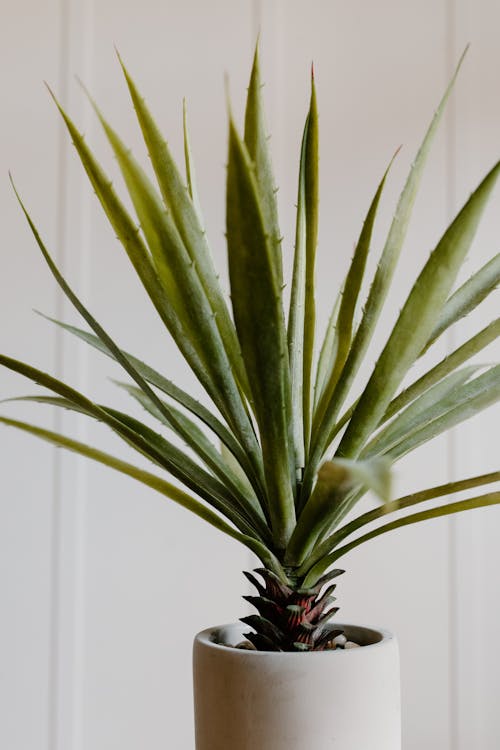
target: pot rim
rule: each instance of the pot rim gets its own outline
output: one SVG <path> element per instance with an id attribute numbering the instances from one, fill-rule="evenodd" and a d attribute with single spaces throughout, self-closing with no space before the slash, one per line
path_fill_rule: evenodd
<path id="1" fill-rule="evenodd" d="M 379 627 L 372 627 L 355 623 L 336 623 L 339 627 L 360 629 L 381 637 L 375 642 L 366 644 L 358 648 L 346 649 L 334 649 L 322 651 L 286 652 L 274 652 L 235 648 L 236 643 L 220 643 L 214 640 L 215 635 L 225 630 L 229 632 L 238 633 L 239 641 L 244 637 L 242 632 L 248 630 L 249 626 L 239 622 L 224 624 L 210 627 L 196 634 L 194 641 L 202 646 L 226 653 L 247 658 L 259 658 L 270 657 L 284 659 L 302 658 L 306 654 L 311 658 L 320 658 L 325 654 L 357 654 L 372 650 L 376 648 L 387 647 L 387 645 L 397 643 L 395 635 L 387 629 Z"/>

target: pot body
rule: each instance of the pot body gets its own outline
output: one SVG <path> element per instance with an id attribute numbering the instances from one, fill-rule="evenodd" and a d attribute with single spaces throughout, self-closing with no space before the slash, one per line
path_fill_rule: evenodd
<path id="1" fill-rule="evenodd" d="M 364 645 L 360 648 L 308 653 L 272 653 L 230 648 L 241 640 L 249 627 L 239 623 L 206 630 L 196 635 L 193 652 L 196 750 L 401 750 L 400 687 L 399 656 L 397 640 L 387 631 L 344 625 L 347 638 Z"/>

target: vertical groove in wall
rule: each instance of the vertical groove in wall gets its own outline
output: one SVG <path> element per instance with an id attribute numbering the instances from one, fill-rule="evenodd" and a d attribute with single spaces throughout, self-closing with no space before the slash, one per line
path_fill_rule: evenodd
<path id="1" fill-rule="evenodd" d="M 84 613 L 83 608 L 84 586 L 84 505 L 85 481 L 83 459 L 72 459 L 76 472 L 71 478 L 71 496 L 65 504 L 62 499 L 69 494 L 64 471 L 66 454 L 55 450 L 53 462 L 53 499 L 51 513 L 51 586 L 48 711 L 48 750 L 77 750 L 81 745 L 80 717 L 81 703 Z M 57 218 L 55 254 L 60 270 L 78 280 L 78 286 L 85 296 L 89 276 L 87 250 L 88 244 L 88 198 L 80 195 L 71 173 L 67 132 L 62 122 L 59 126 L 57 174 Z M 57 93 L 62 104 L 70 109 L 71 93 L 70 89 L 76 70 L 88 81 L 90 77 L 92 0 L 59 0 L 59 53 Z M 63 331 L 56 330 L 54 370 L 63 379 L 68 376 L 84 391 L 87 378 L 87 352 L 80 347 L 76 366 L 68 359 Z M 67 304 L 63 294 L 57 288 L 55 302 L 56 319 L 64 319 Z M 64 415 L 57 409 L 54 419 L 55 430 L 64 432 Z M 80 417 L 76 429 L 78 438 L 84 441 L 86 429 L 84 420 Z M 83 111 L 84 129 L 88 132 L 87 121 L 90 107 L 85 103 Z M 73 198 L 79 198 L 77 209 L 72 206 Z"/>
<path id="2" fill-rule="evenodd" d="M 73 693 L 75 707 L 72 739 L 73 743 L 73 750 L 82 750 L 84 746 L 83 715 L 83 708 L 85 628 L 85 533 L 86 523 L 85 514 L 87 486 L 87 462 L 82 456 L 78 461 L 76 504 L 77 511 L 74 524 L 78 530 L 75 556 L 76 560 L 77 583 L 74 607 L 75 615 L 74 619 L 75 669 L 73 684 Z M 87 190 L 80 196 L 80 213 L 81 249 L 79 267 L 81 287 L 85 297 L 90 295 L 90 260 L 89 249 L 91 245 L 91 223 L 90 219 L 91 191 Z M 94 0 L 84 0 L 84 38 L 82 54 L 82 76 L 90 83 L 93 77 L 93 40 L 94 18 Z M 86 347 L 79 347 L 79 385 L 85 389 L 89 374 L 89 353 Z M 83 125 L 86 133 L 91 131 L 91 105 L 85 101 Z M 85 443 L 88 432 L 88 421 L 80 417 L 79 424 L 79 438 Z"/>
<path id="3" fill-rule="evenodd" d="M 48 732 L 48 750 L 54 750 L 57 746 L 58 724 L 58 711 L 60 690 L 59 677 L 60 606 L 61 526 L 61 459 L 59 451 L 54 451 L 52 468 L 53 474 L 53 487 L 51 513 L 50 568 L 50 608 L 49 639 Z M 57 189 L 56 260 L 64 273 L 64 246 L 66 198 L 66 163 L 63 127 L 60 123 L 58 140 Z M 64 103 L 67 98 L 67 77 L 65 73 L 68 61 L 68 46 L 69 18 L 66 0 L 59 0 L 59 12 L 60 22 L 59 35 L 58 88 L 61 99 Z M 61 376 L 63 367 L 63 348 L 61 331 L 55 330 L 55 343 L 54 368 L 57 376 Z M 62 293 L 56 286 L 55 297 L 55 315 L 58 320 L 62 317 L 63 304 Z M 56 409 L 53 420 L 55 430 L 59 432 L 61 425 L 61 414 Z"/>
<path id="4" fill-rule="evenodd" d="M 452 750 L 459 750 L 459 733 L 458 716 L 459 708 L 458 659 L 460 658 L 458 624 L 458 596 L 457 579 L 458 575 L 457 562 L 457 525 L 455 517 L 451 516 L 448 520 L 449 618 L 449 641 L 450 745 Z M 446 124 L 446 204 L 447 224 L 451 221 L 456 209 L 456 114 L 455 99 L 453 95 L 448 105 L 448 114 Z M 456 15 L 455 0 L 446 0 L 446 79 L 450 79 L 456 64 Z M 448 482 L 456 478 L 456 447 L 455 434 L 453 430 L 447 436 L 447 464 Z M 447 333 L 447 348 L 449 353 L 454 349 L 455 339 L 453 331 Z"/>

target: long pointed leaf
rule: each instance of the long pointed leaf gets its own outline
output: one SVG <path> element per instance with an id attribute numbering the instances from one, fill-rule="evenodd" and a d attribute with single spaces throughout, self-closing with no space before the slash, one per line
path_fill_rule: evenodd
<path id="1" fill-rule="evenodd" d="M 124 369 L 137 384 L 151 399 L 161 411 L 165 408 L 154 392 L 115 343 L 80 301 L 61 274 L 45 246 L 39 234 L 16 191 L 16 195 L 27 220 L 47 264 L 50 270 L 63 292 L 97 335 L 112 355 L 115 360 L 119 362 Z M 261 459 L 259 448 L 251 424 L 247 429 L 243 429 L 239 437 L 245 442 L 245 446 L 253 460 L 252 465 L 260 482 L 259 472 Z M 213 395 L 216 404 L 218 400 L 216 391 Z M 209 381 L 208 386 L 212 390 L 212 385 Z"/>
<path id="2" fill-rule="evenodd" d="M 273 570 L 282 580 L 286 580 L 283 570 L 275 556 L 257 539 L 239 532 L 228 524 L 214 512 L 175 486 L 152 474 L 90 446 L 66 437 L 58 433 L 47 430 L 16 420 L 0 417 L 0 423 L 17 428 L 40 438 L 50 443 L 91 459 L 130 477 L 155 490 L 192 512 L 217 529 L 251 549 L 269 569 Z"/>
<path id="3" fill-rule="evenodd" d="M 219 402 L 226 417 L 250 447 L 253 442 L 253 451 L 257 453 L 255 441 L 243 400 L 233 376 L 234 364 L 229 359 L 211 307 L 192 261 L 170 216 L 166 211 L 146 175 L 100 112 L 97 106 L 93 105 L 115 154 L 153 256 L 160 277 L 175 280 L 178 296 L 185 301 L 186 314 L 189 318 L 189 330 L 196 347 L 201 354 L 219 395 Z"/>
<path id="4" fill-rule="evenodd" d="M 302 139 L 299 175 L 295 239 L 295 249 L 288 323 L 287 331 L 291 386 L 291 407 L 296 470 L 302 479 L 302 470 L 305 465 L 305 446 L 303 409 L 304 343 L 305 296 L 306 292 L 306 241 L 307 233 L 305 183 L 305 177 L 307 152 L 306 145 L 310 114 L 307 115 Z"/>
<path id="5" fill-rule="evenodd" d="M 278 285 L 271 256 L 272 249 L 267 238 L 251 161 L 244 144 L 240 139 L 231 118 L 230 127 L 227 184 L 227 230 L 228 260 L 234 318 L 253 395 L 253 400 L 261 441 L 273 534 L 278 548 L 286 546 L 294 521 L 294 505 L 291 473 L 291 446 L 289 442 L 288 407 L 290 400 L 288 363 L 281 296 L 281 289 Z"/>
<path id="6" fill-rule="evenodd" d="M 316 432 L 332 397 L 337 383 L 348 356 L 352 340 L 352 335 L 355 314 L 369 252 L 374 225 L 380 200 L 387 176 L 397 153 L 392 158 L 382 178 L 368 211 L 347 275 L 343 288 L 337 324 L 338 340 L 336 354 L 329 376 L 314 416 L 313 431 Z"/>
<path id="7" fill-rule="evenodd" d="M 277 189 L 275 185 L 269 147 L 269 139 L 266 132 L 263 102 L 261 92 L 262 86 L 260 72 L 258 44 L 255 50 L 253 63 L 246 101 L 245 116 L 244 142 L 255 168 L 255 177 L 260 198 L 263 220 L 272 248 L 271 256 L 275 273 L 279 284 L 283 283 L 281 240 L 281 235 L 279 227 L 276 195 Z"/>
<path id="8" fill-rule="evenodd" d="M 356 547 L 389 531 L 423 521 L 450 515 L 468 510 L 472 510 L 500 504 L 500 492 L 492 492 L 464 500 L 406 516 L 376 529 L 335 550 L 324 557 L 312 567 L 308 571 L 303 583 L 304 587 L 313 586 L 325 571 L 337 560 L 345 555 Z"/>
<path id="9" fill-rule="evenodd" d="M 188 443 L 189 447 L 195 448 L 197 455 L 210 469 L 230 494 L 225 497 L 225 502 L 231 497 L 244 514 L 259 532 L 262 539 L 268 537 L 268 530 L 265 524 L 265 519 L 251 487 L 243 474 L 244 481 L 224 465 L 220 456 L 203 433 L 194 426 L 189 420 L 185 427 L 185 433 L 192 431 L 193 437 Z M 18 402 L 17 401 L 45 404 L 73 411 L 96 418 L 93 413 L 65 398 L 40 395 L 7 398 L 0 403 Z M 154 408 L 140 389 L 126 384 L 121 384 L 152 414 L 163 423 L 172 428 L 163 414 Z M 114 416 L 120 415 L 122 420 L 127 416 L 99 404 L 99 408 Z M 162 438 L 151 431 L 143 436 L 158 442 Z M 157 446 L 169 453 L 172 448 L 171 444 L 163 443 Z M 180 423 L 187 419 L 181 412 L 175 410 L 176 417 Z M 141 430 L 139 434 L 144 432 L 145 425 L 141 425 Z M 182 454 L 176 453 L 177 457 L 183 458 Z M 134 449 L 139 450 L 134 444 L 130 443 Z M 203 477 L 200 485 L 203 487 Z M 196 479 L 195 473 L 192 479 Z"/>
<path id="10" fill-rule="evenodd" d="M 380 425 L 392 417 L 399 411 L 419 397 L 423 393 L 470 359 L 500 336 L 500 318 L 497 318 L 474 336 L 463 344 L 408 386 L 395 397 L 388 406 Z M 359 399 L 349 407 L 336 424 L 329 436 L 328 445 L 332 443 L 337 435 L 351 418 Z"/>
<path id="11" fill-rule="evenodd" d="M 92 328 L 108 350 L 112 353 L 113 358 L 117 360 L 131 377 L 158 407 L 161 411 L 165 408 L 154 392 L 148 385 L 120 349 L 80 301 L 63 277 L 52 259 L 39 234 L 16 191 L 16 195 L 35 238 L 52 274 L 63 291 L 73 305 Z M 239 435 L 252 461 L 252 467 L 259 485 L 262 486 L 262 472 L 260 451 L 251 424 L 245 422 Z M 224 406 L 217 397 L 217 392 L 213 392 L 213 399 L 215 403 L 219 403 L 223 410 Z M 213 391 L 212 383 L 208 381 L 206 390 Z"/>
<path id="12" fill-rule="evenodd" d="M 336 531 L 329 540 L 332 548 L 337 546 L 348 536 L 364 526 L 390 514 L 436 498 L 458 493 L 473 488 L 500 481 L 500 471 L 498 471 L 462 480 L 456 481 L 429 488 L 394 500 L 363 514 Z"/>
<path id="13" fill-rule="evenodd" d="M 0 364 L 51 390 L 76 406 L 78 411 L 106 424 L 137 451 L 167 470 L 233 521 L 239 527 L 246 526 L 246 521 L 240 518 L 240 513 L 232 507 L 231 498 L 220 483 L 174 446 L 141 423 L 115 410 L 99 406 L 65 383 L 42 371 L 27 364 L 0 354 Z"/>
<path id="14" fill-rule="evenodd" d="M 403 245 L 425 165 L 447 103 L 466 53 L 467 48 L 460 59 L 454 74 L 441 100 L 414 161 L 399 200 L 384 248 L 370 290 L 364 309 L 364 315 L 358 328 L 346 362 L 321 425 L 316 436 L 316 442 L 304 480 L 304 485 L 306 493 L 312 485 L 317 467 L 327 447 L 330 434 L 334 428 L 340 410 L 349 392 L 372 337 L 387 297 Z"/>
<path id="15" fill-rule="evenodd" d="M 356 408 L 338 449 L 338 455 L 352 457 L 358 455 L 364 443 L 376 427 L 408 369 L 418 357 L 433 328 L 436 314 L 444 305 L 462 263 L 471 245 L 479 222 L 500 170 L 500 162 L 490 171 L 447 230 L 428 260 L 413 287 Z"/>
<path id="16" fill-rule="evenodd" d="M 313 70 L 311 80 L 311 94 L 306 137 L 305 141 L 304 200 L 306 231 L 305 242 L 305 294 L 304 317 L 303 370 L 303 407 L 304 435 L 306 459 L 309 453 L 311 437 L 312 413 L 313 356 L 314 352 L 316 321 L 315 290 L 315 264 L 318 234 L 319 180 L 319 136 L 317 102 Z"/>
<path id="17" fill-rule="evenodd" d="M 235 524 L 241 531 L 261 536 L 256 526 L 263 527 L 258 520 L 256 525 L 255 518 L 252 510 L 241 497 L 235 497 L 234 492 L 226 488 L 224 484 L 205 470 L 182 451 L 146 425 L 127 414 L 109 407 L 100 407 L 114 422 L 118 422 L 125 427 L 125 431 L 121 430 L 116 424 L 107 423 L 133 446 L 137 448 L 137 435 L 146 442 L 148 449 L 145 455 L 152 456 L 151 447 L 161 457 L 160 464 L 186 485 L 190 489 L 198 494 Z M 264 533 L 268 532 L 264 527 Z"/>
<path id="18" fill-rule="evenodd" d="M 396 529 L 430 519 L 446 516 L 465 511 L 500 504 L 500 492 L 493 492 L 482 495 L 406 516 L 397 520 L 384 525 L 335 550 L 314 566 L 307 575 L 303 583 L 304 587 L 312 586 L 317 579 L 330 565 L 356 547 L 380 535 Z"/>
<path id="19" fill-rule="evenodd" d="M 137 117 L 165 205 L 172 214 L 173 219 L 186 248 L 195 266 L 213 312 L 227 351 L 236 372 L 238 380 L 247 396 L 250 392 L 234 327 L 214 268 L 210 250 L 205 233 L 201 225 L 197 211 L 184 184 L 168 146 L 122 60 L 119 58 Z"/>
<path id="20" fill-rule="evenodd" d="M 339 528 L 318 545 L 314 551 L 297 572 L 300 575 L 304 575 L 319 563 L 327 559 L 328 555 L 349 535 L 363 526 L 384 517 L 389 513 L 396 512 L 416 504 L 483 485 L 500 481 L 500 471 L 486 474 L 437 486 L 394 500 L 367 512 L 355 518 L 350 522 Z"/>
<path id="21" fill-rule="evenodd" d="M 392 460 L 398 459 L 447 430 L 474 416 L 500 399 L 500 365 L 497 365 L 482 375 L 476 378 L 463 388 L 464 393 L 458 398 L 459 404 L 431 421 L 424 426 L 411 433 L 394 447 L 389 450 L 388 454 Z"/>
<path id="22" fill-rule="evenodd" d="M 339 335 L 338 326 L 338 316 L 342 295 L 342 288 L 338 293 L 334 303 L 328 320 L 319 355 L 316 370 L 314 389 L 314 411 L 316 411 L 320 400 L 322 396 L 328 380 L 329 374 L 332 370 L 337 356 Z"/>
<path id="23" fill-rule="evenodd" d="M 436 365 L 406 388 L 392 400 L 385 414 L 383 421 L 387 420 L 410 403 L 436 383 L 440 381 L 495 340 L 500 336 L 500 318 L 497 318 L 478 333 L 444 358 Z"/>
<path id="24" fill-rule="evenodd" d="M 484 369 L 484 365 L 473 366 L 471 365 L 452 373 L 435 385 L 426 391 L 399 414 L 366 445 L 362 452 L 363 456 L 377 455 L 386 451 L 416 429 L 425 424 L 437 414 L 445 413 L 450 408 L 450 404 L 454 405 L 460 403 L 459 399 L 463 398 L 464 390 L 459 388 L 466 382 L 480 369 Z"/>
<path id="25" fill-rule="evenodd" d="M 386 454 L 393 462 L 411 451 L 445 431 L 474 415 L 500 399 L 500 365 L 497 365 L 479 377 L 464 386 L 456 394 L 450 393 L 448 398 L 443 400 L 442 406 L 437 404 L 433 417 L 431 409 L 422 421 L 423 427 L 415 429 L 401 439 L 399 443 L 387 450 Z M 339 524 L 351 511 L 363 493 L 357 492 L 346 497 L 334 510 L 326 534 L 337 528 Z M 330 551 L 337 533 L 336 532 L 321 543 L 311 556 L 307 564 L 315 564 L 319 559 Z M 304 574 L 305 570 L 299 570 L 300 574 Z"/>
<path id="26" fill-rule="evenodd" d="M 132 154 L 106 120 L 88 91 L 82 84 L 84 90 L 101 124 L 115 155 L 147 243 L 156 272 L 177 316 L 182 322 L 190 339 L 210 371 L 211 360 L 203 345 L 204 339 L 199 330 L 200 304 L 206 303 L 206 298 L 181 238 L 171 218 L 144 171 L 134 158 Z M 192 294 L 198 301 L 198 306 L 194 308 L 188 302 Z M 214 336 L 210 331 L 210 340 Z M 207 317 L 205 304 L 204 312 Z"/>
<path id="27" fill-rule="evenodd" d="M 150 414 L 178 434 L 215 475 L 234 495 L 237 500 L 260 521 L 265 522 L 265 518 L 256 496 L 246 476 L 235 473 L 222 458 L 220 453 L 199 427 L 179 410 L 172 406 L 168 407 L 169 412 L 174 415 L 176 422 L 172 423 L 150 400 L 141 389 L 126 383 L 116 383 L 125 390 Z M 183 428 L 181 433 L 178 428 L 179 424 Z"/>
<path id="28" fill-rule="evenodd" d="M 297 525 L 288 545 L 285 559 L 286 563 L 294 567 L 300 566 L 312 553 L 325 527 L 330 525 L 330 518 L 344 498 L 356 485 L 373 490 L 380 496 L 383 502 L 388 502 L 390 493 L 390 461 L 375 459 L 364 461 L 354 461 L 339 459 L 323 463 L 320 469 L 315 487 L 298 520 Z"/>
<path id="29" fill-rule="evenodd" d="M 184 151 L 187 183 L 190 197 L 198 219 L 199 226 L 203 229 L 204 223 L 202 211 L 197 189 L 194 161 L 192 156 L 189 132 L 188 127 L 187 108 L 186 101 L 183 99 L 183 125 L 184 147 Z"/>
<path id="30" fill-rule="evenodd" d="M 217 404 L 217 392 L 209 376 L 205 365 L 192 345 L 183 325 L 165 293 L 151 260 L 149 253 L 140 236 L 139 230 L 117 196 L 109 179 L 94 157 L 78 130 L 51 92 L 55 102 L 64 121 L 85 170 L 108 219 L 115 231 L 144 287 L 148 293 L 162 320 L 170 332 L 184 357 L 213 400 Z M 41 240 L 16 191 L 16 194 L 39 245 L 47 260 L 47 253 L 42 249 Z"/>
<path id="31" fill-rule="evenodd" d="M 151 367 L 127 352 L 122 351 L 122 355 L 131 364 L 144 380 L 157 388 L 184 407 L 209 427 L 234 456 L 249 478 L 255 482 L 255 473 L 245 453 L 233 435 L 219 419 L 202 404 Z M 98 337 L 91 333 L 38 312 L 43 318 L 57 325 L 115 361 L 117 361 L 113 353 Z"/>
<path id="32" fill-rule="evenodd" d="M 449 327 L 467 315 L 481 303 L 500 283 L 500 252 L 475 273 L 450 297 L 442 311 L 439 321 L 432 333 L 423 351 L 427 350 Z"/>
<path id="33" fill-rule="evenodd" d="M 441 401 L 426 410 L 425 415 L 420 419 L 417 415 L 413 428 L 410 421 L 408 433 L 398 436 L 386 448 L 380 447 L 380 453 L 375 446 L 361 455 L 366 460 L 370 457 L 385 455 L 392 461 L 396 460 L 454 426 L 461 423 L 500 399 L 500 365 L 491 368 L 482 375 L 467 383 L 455 392 L 451 391 Z M 345 499 L 339 506 L 331 520 L 330 530 L 336 528 L 352 509 L 360 498 L 362 494 L 358 493 Z"/>

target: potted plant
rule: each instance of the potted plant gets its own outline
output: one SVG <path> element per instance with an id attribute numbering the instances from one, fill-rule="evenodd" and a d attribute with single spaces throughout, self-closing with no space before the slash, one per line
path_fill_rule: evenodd
<path id="1" fill-rule="evenodd" d="M 227 242 L 231 313 L 213 265 L 197 196 L 186 118 L 184 122 L 186 185 L 153 118 L 126 68 L 121 64 L 157 180 L 156 188 L 94 103 L 95 110 L 119 164 L 136 217 L 125 208 L 103 170 L 69 116 L 57 105 L 98 198 L 157 312 L 214 405 L 209 409 L 167 378 L 119 347 L 81 302 L 58 269 L 19 196 L 19 202 L 54 279 L 91 329 L 86 331 L 59 321 L 53 322 L 119 363 L 130 379 L 120 385 L 160 424 L 157 429 L 129 414 L 94 402 L 72 387 L 30 365 L 0 354 L 0 364 L 47 388 L 52 394 L 29 396 L 25 399 L 75 411 L 105 423 L 132 448 L 175 479 L 175 483 L 61 434 L 4 416 L 0 421 L 120 471 L 173 500 L 253 551 L 262 566 L 248 576 L 257 594 L 246 598 L 257 610 L 239 624 L 212 628 L 195 637 L 194 653 L 197 750 L 284 749 L 399 750 L 400 741 L 398 648 L 394 637 L 385 631 L 335 622 L 334 589 L 343 570 L 337 564 L 353 548 L 391 530 L 431 518 L 500 503 L 500 493 L 478 489 L 500 480 L 500 471 L 415 491 L 406 497 L 391 498 L 389 469 L 399 458 L 500 399 L 500 365 L 471 365 L 470 360 L 500 334 L 500 319 L 496 319 L 422 375 L 412 377 L 411 368 L 446 330 L 480 303 L 500 282 L 500 253 L 455 290 L 456 279 L 500 170 L 497 163 L 469 198 L 426 261 L 360 393 L 353 386 L 390 289 L 424 166 L 460 64 L 437 110 L 410 171 L 363 306 L 362 288 L 376 215 L 390 163 L 377 188 L 316 357 L 314 275 L 318 220 L 318 120 L 314 76 L 300 154 L 294 259 L 289 300 L 285 305 L 281 239 L 272 171 L 263 115 L 258 57 L 256 51 L 248 90 L 243 138 L 230 113 L 227 176 Z M 370 490 L 379 501 L 371 511 L 355 515 L 356 504 Z M 425 502 L 469 490 L 469 498 L 426 507 Z M 172 434 L 184 442 L 186 449 L 171 441 Z"/>

